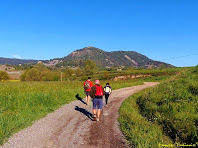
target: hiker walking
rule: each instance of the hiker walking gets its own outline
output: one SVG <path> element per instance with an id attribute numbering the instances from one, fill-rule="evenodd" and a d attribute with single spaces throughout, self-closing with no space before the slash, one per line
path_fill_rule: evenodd
<path id="1" fill-rule="evenodd" d="M 108 100 L 110 95 L 112 91 L 111 87 L 109 83 L 106 83 L 106 86 L 104 87 L 105 97 L 105 103 L 106 103 L 105 107 L 108 107 Z"/>
<path id="2" fill-rule="evenodd" d="M 90 96 L 94 99 L 92 100 L 93 102 L 93 120 L 95 121 L 99 121 L 99 119 L 103 105 L 103 100 L 104 90 L 102 86 L 101 87 L 100 82 L 99 80 L 95 80 L 95 84 L 92 88 L 91 86 Z"/>
<path id="3" fill-rule="evenodd" d="M 91 77 L 88 77 L 88 81 L 87 79 L 84 83 L 84 88 L 86 96 L 85 98 L 85 102 L 88 106 L 90 102 L 90 94 L 91 88 L 93 85 L 93 83 L 91 81 Z"/>

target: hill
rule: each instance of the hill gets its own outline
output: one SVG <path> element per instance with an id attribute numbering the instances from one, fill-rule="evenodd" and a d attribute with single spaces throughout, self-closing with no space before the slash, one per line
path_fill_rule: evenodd
<path id="1" fill-rule="evenodd" d="M 153 67 L 159 67 L 162 65 L 164 65 L 166 67 L 173 67 L 172 65 L 162 62 L 152 60 L 145 56 L 138 53 L 134 51 L 119 51 L 107 52 L 97 48 L 93 47 L 87 47 L 80 49 L 73 52 L 64 58 L 59 59 L 59 60 L 63 61 L 56 66 L 82 66 L 84 61 L 87 59 L 90 59 L 96 62 L 96 64 L 100 67 L 106 67 L 119 66 L 138 67 L 142 67 L 146 68 Z"/>
<path id="2" fill-rule="evenodd" d="M 59 67 L 64 66 L 79 67 L 83 66 L 84 61 L 88 59 L 95 61 L 98 66 L 103 68 L 106 67 L 120 66 L 135 67 L 141 67 L 145 68 L 156 67 L 156 68 L 161 66 L 164 65 L 164 67 L 173 67 L 172 65 L 162 62 L 152 60 L 145 56 L 141 54 L 134 51 L 119 51 L 107 52 L 95 47 L 84 47 L 86 48 L 79 49 L 62 58 L 58 58 L 50 60 L 34 60 L 16 59 L 4 58 L 0 58 L 0 65 L 7 65 L 5 64 L 12 65 L 25 64 L 30 63 L 35 64 L 41 61 L 47 66 L 50 67 L 55 66 Z"/>
<path id="3" fill-rule="evenodd" d="M 19 59 L 5 58 L 0 57 L 0 65 L 13 65 L 26 64 L 30 63 L 34 64 L 38 63 L 39 60 L 33 60 Z"/>

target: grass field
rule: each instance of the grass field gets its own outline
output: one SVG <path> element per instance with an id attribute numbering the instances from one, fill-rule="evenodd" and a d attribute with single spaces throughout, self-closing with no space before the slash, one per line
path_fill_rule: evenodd
<path id="1" fill-rule="evenodd" d="M 196 68 L 189 69 L 180 73 L 180 75 L 173 77 L 170 80 L 163 82 L 158 86 L 153 89 L 149 89 L 141 93 L 139 93 L 128 99 L 122 104 L 120 111 L 120 122 L 122 130 L 126 136 L 130 144 L 136 147 L 161 147 L 159 143 L 163 144 L 167 144 L 176 146 L 181 144 L 192 145 L 196 147 L 198 139 L 198 87 L 198 67 L 194 67 Z M 167 135 L 171 141 L 164 140 L 162 135 Z M 154 140 L 156 136 L 159 139 Z M 141 140 L 146 139 L 148 140 Z"/>
<path id="2" fill-rule="evenodd" d="M 162 76 L 175 75 L 175 74 L 183 69 L 187 69 L 185 68 L 169 68 L 165 69 L 143 69 L 139 70 L 133 69 L 118 71 L 101 71 L 91 77 L 94 79 L 97 78 L 102 80 L 106 80 L 113 79 L 118 76 L 122 76 L 135 75 L 133 76 L 142 75 L 150 75 L 155 77 L 158 76 Z M 80 77 L 77 79 L 84 80 L 88 77 L 86 76 L 81 76 L 83 77 Z"/>
<path id="3" fill-rule="evenodd" d="M 0 84 L 0 107 L 1 105 L 0 112 L 0 145 L 9 137 L 14 133 L 15 133 L 21 129 L 30 125 L 33 121 L 45 116 L 48 113 L 53 111 L 62 105 L 70 102 L 76 100 L 75 95 L 78 94 L 81 96 L 83 95 L 82 84 L 82 82 L 25 82 L 4 82 Z"/>
<path id="4" fill-rule="evenodd" d="M 173 143 L 170 138 L 164 135 L 163 130 L 160 126 L 156 124 L 152 124 L 144 117 L 139 113 L 139 109 L 137 104 L 136 103 L 136 99 L 145 93 L 145 90 L 141 92 L 136 94 L 128 98 L 122 105 L 119 111 L 119 121 L 121 128 L 122 131 L 125 135 L 126 139 L 130 145 L 131 146 L 137 148 L 155 148 L 162 147 L 162 145 L 168 145 L 172 147 Z"/>

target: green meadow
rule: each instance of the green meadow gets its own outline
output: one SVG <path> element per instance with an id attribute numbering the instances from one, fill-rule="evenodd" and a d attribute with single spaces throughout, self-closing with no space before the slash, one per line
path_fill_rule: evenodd
<path id="1" fill-rule="evenodd" d="M 139 93 L 137 93 L 130 97 L 125 101 L 123 102 L 121 107 L 119 111 L 119 121 L 121 129 L 121 130 L 124 134 L 128 143 L 131 147 L 140 148 L 156 148 L 160 147 L 160 144 L 169 145 L 169 146 L 174 144 L 173 143 L 169 137 L 164 134 L 161 126 L 157 124 L 150 124 L 152 123 L 148 121 L 148 119 L 144 117 L 140 114 L 138 104 L 137 106 L 136 99 L 138 98 L 145 93 L 145 89 Z"/>
<path id="2" fill-rule="evenodd" d="M 12 134 L 17 132 L 25 127 L 32 124 L 32 122 L 44 116 L 48 113 L 53 111 L 62 105 L 70 102 L 76 100 L 75 96 L 78 94 L 81 96 L 83 95 L 82 84 L 82 82 L 26 82 L 4 82 L 0 84 L 0 140 L 0 144 L 4 143 L 6 139 L 12 135 Z"/>
<path id="3" fill-rule="evenodd" d="M 197 147 L 198 135 L 198 65 L 197 67 L 185 70 L 181 72 L 177 75 L 163 82 L 159 85 L 152 89 L 148 89 L 138 93 L 128 98 L 122 105 L 120 109 L 120 114 L 119 121 L 121 125 L 121 129 L 125 135 L 128 141 L 132 146 L 137 147 L 165 147 L 163 146 L 172 147 L 178 147 L 182 145 Z"/>
<path id="4" fill-rule="evenodd" d="M 141 75 L 150 75 L 152 78 L 162 76 L 170 76 L 175 74 L 183 69 L 186 69 L 184 68 L 174 68 L 158 69 L 132 69 L 128 68 L 130 69 L 119 71 L 116 70 L 112 71 L 99 71 L 96 75 L 95 73 L 92 77 L 93 79 L 108 80 L 116 78 L 114 77 L 123 76 L 127 76 L 132 75 L 136 76 Z M 86 76 L 83 76 L 79 77 L 74 77 L 77 79 L 84 80 L 88 77 Z"/>

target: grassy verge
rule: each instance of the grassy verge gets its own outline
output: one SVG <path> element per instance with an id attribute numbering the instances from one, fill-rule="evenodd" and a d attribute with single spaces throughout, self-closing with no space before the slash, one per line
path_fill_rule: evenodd
<path id="1" fill-rule="evenodd" d="M 164 135 L 162 127 L 156 124 L 153 124 L 149 122 L 148 121 L 144 116 L 143 118 L 139 112 L 139 108 L 137 104 L 136 103 L 136 99 L 138 98 L 145 93 L 145 90 L 138 93 L 137 93 L 130 97 L 125 101 L 123 103 L 119 111 L 120 116 L 119 117 L 119 121 L 121 128 L 122 131 L 126 137 L 127 142 L 133 147 L 140 148 L 155 148 L 166 146 L 174 147 L 173 143 L 170 138 Z"/>
<path id="2" fill-rule="evenodd" d="M 0 144 L 4 143 L 6 139 L 12 135 L 12 134 L 17 132 L 25 127 L 32 124 L 32 120 L 33 121 L 45 116 L 48 113 L 53 111 L 62 105 L 70 102 L 77 99 L 75 98 L 76 94 L 83 95 L 82 82 L 5 82 L 0 84 L 0 140 Z"/>
<path id="3" fill-rule="evenodd" d="M 137 102 L 140 108 L 141 114 L 147 118 L 154 123 L 157 123 L 163 127 L 164 133 L 170 136 L 176 144 L 177 143 L 195 144 L 198 140 L 198 101 L 198 73 L 193 73 L 194 69 L 185 71 L 175 78 L 161 84 L 155 89 L 151 91 L 146 93 L 142 96 L 137 99 Z"/>
<path id="4" fill-rule="evenodd" d="M 198 65 L 197 67 L 183 71 L 178 75 L 162 83 L 153 89 L 146 90 L 141 93 L 136 94 L 125 101 L 122 105 L 120 111 L 120 115 L 119 119 L 121 126 L 121 128 L 130 144 L 136 147 L 161 147 L 162 144 L 172 146 L 171 140 L 172 142 L 173 140 L 174 146 L 191 146 L 196 147 L 198 139 L 198 94 Z M 165 137 L 165 139 L 163 138 L 163 134 L 169 136 L 169 138 Z"/>

